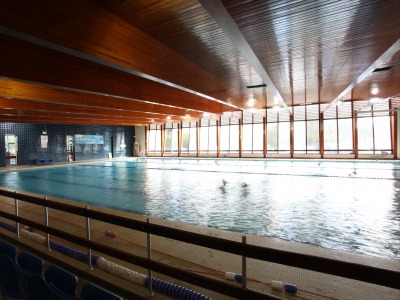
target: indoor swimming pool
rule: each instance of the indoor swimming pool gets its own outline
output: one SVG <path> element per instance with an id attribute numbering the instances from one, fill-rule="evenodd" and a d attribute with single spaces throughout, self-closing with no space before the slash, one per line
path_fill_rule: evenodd
<path id="1" fill-rule="evenodd" d="M 400 259 L 400 163 L 396 161 L 294 160 L 207 159 L 142 158 L 116 161 L 104 161 L 0 172 L 0 186 L 7 188 L 94 205 L 196 225 L 261 236 L 271 237 L 328 248 L 369 255 Z"/>

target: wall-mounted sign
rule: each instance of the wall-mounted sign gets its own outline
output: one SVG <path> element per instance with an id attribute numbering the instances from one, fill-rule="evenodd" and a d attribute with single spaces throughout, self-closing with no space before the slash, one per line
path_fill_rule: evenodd
<path id="1" fill-rule="evenodd" d="M 41 148 L 47 148 L 48 142 L 48 136 L 46 135 L 41 135 L 40 141 L 41 145 Z"/>
<path id="2" fill-rule="evenodd" d="M 104 144 L 104 137 L 101 135 L 75 135 L 75 144 Z"/>

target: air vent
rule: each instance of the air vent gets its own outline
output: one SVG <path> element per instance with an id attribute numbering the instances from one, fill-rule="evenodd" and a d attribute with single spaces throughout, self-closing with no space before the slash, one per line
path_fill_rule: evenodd
<path id="1" fill-rule="evenodd" d="M 388 66 L 388 67 L 377 68 L 372 72 L 380 72 L 389 70 L 393 67 L 392 66 Z"/>
<path id="2" fill-rule="evenodd" d="M 265 87 L 268 85 L 264 84 L 259 84 L 260 85 L 245 86 L 248 88 L 254 88 Z"/>

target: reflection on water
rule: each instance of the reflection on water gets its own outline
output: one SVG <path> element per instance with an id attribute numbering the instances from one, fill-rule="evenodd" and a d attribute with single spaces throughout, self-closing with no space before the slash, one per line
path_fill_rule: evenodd
<path id="1" fill-rule="evenodd" d="M 400 258 L 400 164 L 396 162 L 301 161 L 283 160 L 264 161 L 244 160 L 147 159 L 146 161 L 107 162 L 0 173 L 0 185 L 6 187 L 127 211 L 198 225 L 263 236 L 267 236 L 316 245 L 328 248 L 393 258 Z"/>

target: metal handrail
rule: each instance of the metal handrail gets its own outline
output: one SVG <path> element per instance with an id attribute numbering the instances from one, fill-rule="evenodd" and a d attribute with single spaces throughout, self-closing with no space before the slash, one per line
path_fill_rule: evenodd
<path id="1" fill-rule="evenodd" d="M 21 223 L 35 228 L 39 230 L 58 237 L 81 246 L 86 247 L 104 254 L 106 254 L 132 264 L 161 273 L 168 276 L 211 290 L 218 292 L 225 295 L 240 299 L 252 299 L 256 300 L 269 299 L 281 299 L 281 298 L 270 295 L 263 294 L 253 290 L 247 289 L 231 284 L 200 275 L 175 267 L 161 263 L 157 261 L 139 256 L 86 239 L 55 228 L 38 223 L 22 217 L 18 217 L 12 214 L 0 211 L 0 216 L 4 217 L 13 221 Z"/>
<path id="2" fill-rule="evenodd" d="M 29 195 L 0 189 L 0 195 L 63 211 L 131 229 L 156 235 L 180 241 L 247 257 L 294 267 L 310 270 L 343 277 L 353 279 L 397 289 L 400 289 L 400 272 L 381 268 L 327 258 L 320 257 L 248 244 L 182 230 L 149 223 L 94 210 L 58 202 Z M 148 267 L 156 271 L 153 267 L 160 268 L 147 260 Z M 8 214 L 12 220 L 17 221 L 15 216 Z M 42 231 L 46 231 L 48 227 L 44 227 Z M 7 214 L 2 211 L 0 215 Z M 187 272 L 179 271 L 182 274 Z M 23 223 L 29 221 L 25 219 Z M 237 291 L 234 296 L 238 296 Z M 179 277 L 172 277 L 183 279 Z"/>

